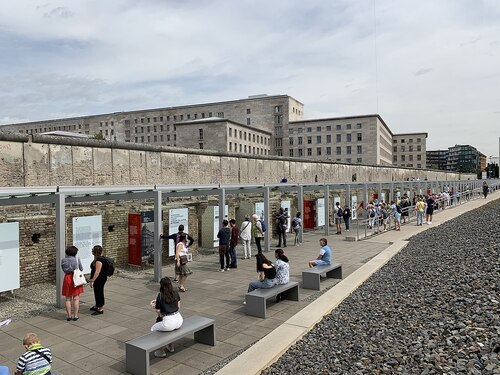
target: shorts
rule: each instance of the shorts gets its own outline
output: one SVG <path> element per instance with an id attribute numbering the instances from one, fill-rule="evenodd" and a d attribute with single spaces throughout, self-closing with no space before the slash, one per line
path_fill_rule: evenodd
<path id="1" fill-rule="evenodd" d="M 342 219 L 341 217 L 337 217 L 337 215 L 334 219 L 335 224 L 341 224 L 342 220 Z"/>

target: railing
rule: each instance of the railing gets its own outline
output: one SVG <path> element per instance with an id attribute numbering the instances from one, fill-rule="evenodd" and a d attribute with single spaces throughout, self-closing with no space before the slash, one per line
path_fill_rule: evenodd
<path id="1" fill-rule="evenodd" d="M 386 224 L 384 229 L 383 215 L 379 214 L 373 217 L 352 220 L 351 223 L 356 225 L 356 234 L 357 240 L 363 240 L 377 235 L 387 231 L 395 229 L 395 220 L 392 212 L 388 209 L 388 215 Z M 483 192 L 482 187 L 476 189 L 450 194 L 446 197 L 439 197 L 435 199 L 433 216 L 441 212 L 446 209 L 454 208 L 472 200 L 478 199 L 483 197 Z M 402 208 L 400 225 L 403 226 L 412 222 L 416 222 L 417 218 L 417 212 L 416 207 L 411 205 L 407 207 Z M 498 185 L 493 188 L 490 188 L 489 195 L 498 189 Z M 424 209 L 424 223 L 425 221 L 426 209 Z M 370 214 L 365 210 L 363 216 Z"/>

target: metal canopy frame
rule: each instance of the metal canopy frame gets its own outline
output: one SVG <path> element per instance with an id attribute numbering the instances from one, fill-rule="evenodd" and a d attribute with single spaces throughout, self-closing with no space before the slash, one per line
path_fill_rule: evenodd
<path id="1" fill-rule="evenodd" d="M 177 185 L 85 186 L 12 187 L 0 188 L 0 206 L 51 204 L 55 206 L 56 216 L 56 262 L 58 266 L 65 255 L 66 241 L 66 203 L 130 200 L 153 200 L 155 217 L 162 218 L 163 200 L 172 197 L 197 196 L 218 196 L 220 212 L 224 212 L 226 195 L 251 194 L 263 194 L 265 219 L 269 220 L 269 200 L 270 194 L 276 192 L 296 192 L 298 201 L 298 208 L 303 207 L 304 192 L 319 191 L 324 193 L 325 203 L 325 235 L 329 235 L 329 226 L 330 206 L 329 201 L 331 190 L 343 190 L 346 195 L 350 197 L 351 189 L 363 190 L 363 199 L 366 205 L 368 201 L 368 189 L 374 189 L 380 194 L 383 189 L 389 190 L 392 199 L 396 190 L 404 191 L 406 185 L 413 191 L 430 190 L 438 189 L 448 185 L 457 191 L 467 188 L 476 189 L 481 186 L 483 180 L 462 180 L 454 181 L 445 180 L 441 181 L 407 181 L 332 183 L 297 183 L 247 184 Z M 159 281 L 162 276 L 162 252 L 161 239 L 155 235 L 155 257 L 154 280 Z M 63 275 L 61 268 L 56 265 L 56 302 L 58 307 L 64 307 L 61 294 Z M 162 220 L 155 220 L 154 229 L 156 233 L 161 233 L 163 225 Z M 267 230 L 264 245 L 265 250 L 270 251 L 270 234 Z M 303 228 L 300 227 L 299 239 L 302 243 Z M 219 215 L 220 227 L 225 215 Z M 498 180 L 494 180 L 494 185 L 498 185 Z"/>

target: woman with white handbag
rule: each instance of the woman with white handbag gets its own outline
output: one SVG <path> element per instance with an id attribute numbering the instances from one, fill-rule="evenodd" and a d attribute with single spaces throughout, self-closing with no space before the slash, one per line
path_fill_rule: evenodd
<path id="1" fill-rule="evenodd" d="M 61 260 L 61 265 L 62 269 L 65 274 L 62 287 L 62 295 L 66 297 L 65 305 L 67 314 L 66 321 L 78 321 L 79 301 L 79 296 L 84 290 L 85 278 L 83 275 L 83 267 L 79 258 L 75 258 L 79 249 L 74 246 L 70 246 L 65 250 L 66 257 Z M 77 280 L 75 284 L 74 278 Z M 73 306 L 73 314 L 71 313 Z"/>

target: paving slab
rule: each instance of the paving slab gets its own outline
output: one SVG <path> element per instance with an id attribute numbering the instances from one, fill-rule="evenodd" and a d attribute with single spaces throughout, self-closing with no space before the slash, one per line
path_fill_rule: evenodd
<path id="1" fill-rule="evenodd" d="M 181 312 L 185 317 L 196 314 L 205 315 L 216 319 L 217 345 L 213 347 L 197 343 L 191 338 L 185 338 L 176 343 L 176 351 L 163 359 L 152 359 L 152 374 L 199 374 L 242 349 L 248 349 L 231 362 L 234 373 L 251 374 L 249 363 L 259 371 L 268 364 L 256 364 L 255 357 L 248 357 L 247 351 L 266 352 L 267 363 L 275 358 L 305 333 L 318 317 L 300 318 L 301 311 L 309 314 L 319 306 L 324 306 L 317 310 L 326 311 L 332 308 L 332 289 L 338 287 L 354 288 L 360 281 L 355 279 L 357 270 L 372 262 L 384 262 L 391 255 L 383 253 L 377 261 L 376 257 L 394 243 L 398 243 L 431 226 L 416 226 L 412 223 L 403 226 L 401 231 L 389 231 L 362 241 L 344 241 L 345 234 L 325 236 L 324 231 L 312 231 L 304 234 L 304 243 L 300 246 L 289 246 L 284 249 L 290 260 L 290 275 L 292 281 L 301 281 L 301 271 L 307 268 L 307 261 L 317 257 L 320 237 L 326 237 L 333 252 L 334 260 L 343 264 L 343 280 L 325 279 L 321 281 L 321 291 L 299 289 L 299 301 L 270 302 L 267 309 L 268 319 L 245 316 L 243 302 L 249 281 L 256 278 L 255 260 L 238 260 L 238 268 L 224 273 L 219 272 L 218 255 L 197 257 L 190 265 L 194 273 L 187 278 L 186 286 L 190 291 L 181 294 Z M 54 369 L 63 374 L 125 374 L 125 341 L 148 333 L 155 320 L 155 313 L 149 306 L 149 302 L 156 297 L 159 287 L 158 283 L 152 282 L 152 270 L 125 277 L 114 276 L 109 279 L 105 292 L 106 299 L 105 314 L 91 317 L 89 309 L 94 304 L 93 291 L 87 286 L 81 300 L 80 319 L 76 322 L 66 322 L 64 309 L 47 312 L 33 318 L 17 320 L 14 316 L 11 324 L 0 328 L 0 364 L 8 366 L 12 373 L 18 358 L 24 351 L 20 340 L 28 332 L 37 332 L 44 344 L 51 348 L 54 356 Z M 498 194 L 492 194 L 486 200 L 478 199 L 435 215 L 432 226 L 438 225 L 476 207 L 495 199 Z M 282 335 L 274 353 L 266 346 L 274 340 L 276 333 Z M 173 276 L 173 267 L 167 266 L 162 269 L 164 275 Z M 271 247 L 271 251 L 265 255 L 274 260 L 275 247 Z M 237 252 L 241 259 L 242 247 L 238 245 Z"/>

